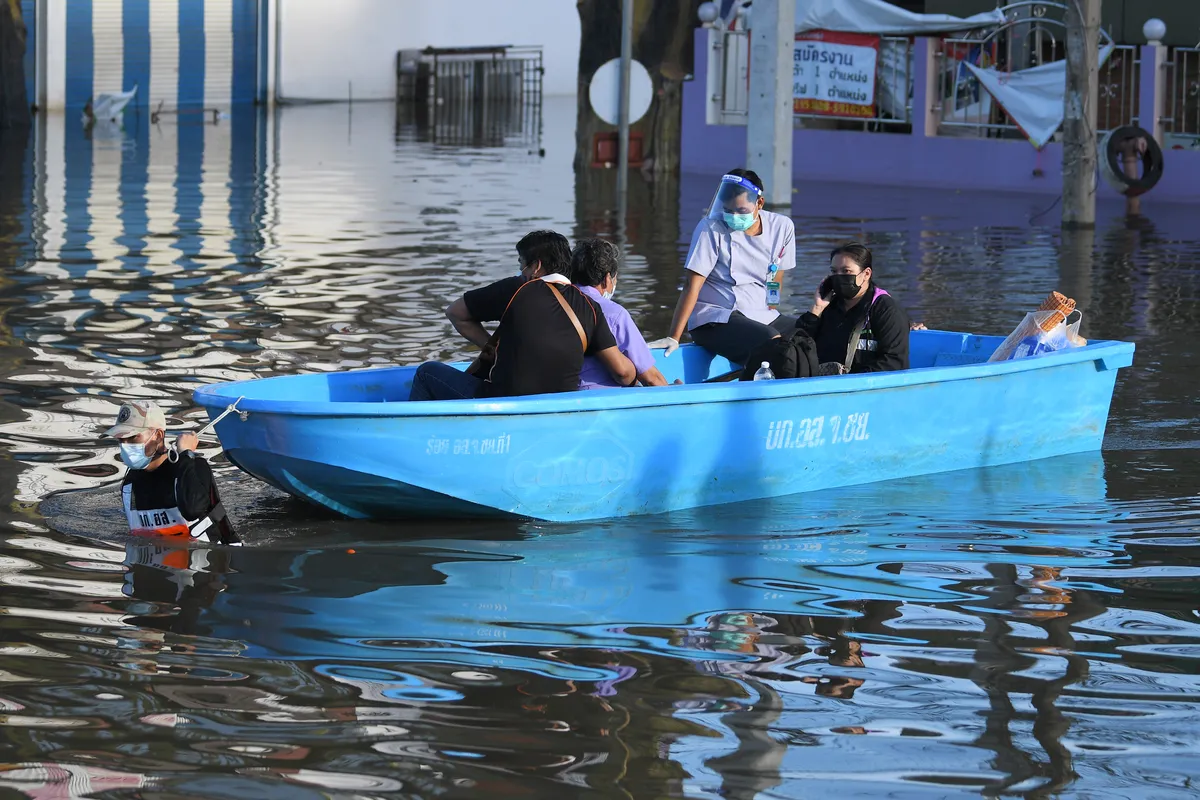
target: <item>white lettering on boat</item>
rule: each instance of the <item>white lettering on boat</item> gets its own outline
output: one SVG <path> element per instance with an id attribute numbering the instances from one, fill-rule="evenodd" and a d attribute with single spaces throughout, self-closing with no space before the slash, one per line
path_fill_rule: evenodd
<path id="1" fill-rule="evenodd" d="M 781 420 L 770 423 L 766 438 L 766 450 L 810 448 L 864 441 L 868 439 L 869 412 L 849 414 L 845 419 L 839 416 L 805 418 L 797 421 L 789 420 Z"/>
<path id="2" fill-rule="evenodd" d="M 497 437 L 486 439 L 450 439 L 432 438 L 427 441 L 426 455 L 432 455 L 484 456 L 489 455 L 505 455 L 509 453 L 511 448 L 511 435 L 503 434 Z"/>

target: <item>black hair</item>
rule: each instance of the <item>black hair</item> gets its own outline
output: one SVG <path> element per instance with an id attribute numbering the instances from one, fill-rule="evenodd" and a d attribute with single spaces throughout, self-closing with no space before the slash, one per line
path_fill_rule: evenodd
<path id="1" fill-rule="evenodd" d="M 620 250 L 613 242 L 598 238 L 587 238 L 578 241 L 571 255 L 570 279 L 576 284 L 582 286 L 600 286 L 609 275 L 615 278 L 619 270 L 620 262 Z"/>
<path id="2" fill-rule="evenodd" d="M 729 171 L 727 174 L 743 178 L 749 181 L 759 190 L 760 194 L 764 191 L 764 184 L 756 172 L 742 168 L 737 168 Z"/>
<path id="3" fill-rule="evenodd" d="M 569 244 L 565 236 L 554 231 L 546 230 L 537 230 L 527 234 L 517 243 L 516 248 L 523 266 L 529 266 L 539 261 L 545 274 L 565 273 L 569 267 L 571 256 Z"/>
<path id="4" fill-rule="evenodd" d="M 861 270 L 865 270 L 869 268 L 873 268 L 871 251 L 866 245 L 859 242 L 847 242 L 837 247 L 831 252 L 830 259 L 831 261 L 839 255 L 844 255 L 857 264 Z"/>

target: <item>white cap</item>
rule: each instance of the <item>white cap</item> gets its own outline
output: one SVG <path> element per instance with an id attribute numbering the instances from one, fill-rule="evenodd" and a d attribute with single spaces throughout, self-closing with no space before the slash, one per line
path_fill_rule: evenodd
<path id="1" fill-rule="evenodd" d="M 117 418 L 117 424 L 106 431 L 105 435 L 110 437 L 119 438 L 136 435 L 148 430 L 166 430 L 165 416 L 162 410 L 150 401 L 128 401 L 120 407 Z"/>

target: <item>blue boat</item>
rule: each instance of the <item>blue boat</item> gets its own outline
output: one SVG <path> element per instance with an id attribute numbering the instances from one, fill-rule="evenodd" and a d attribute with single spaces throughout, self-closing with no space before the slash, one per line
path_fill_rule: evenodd
<path id="1" fill-rule="evenodd" d="M 686 346 L 657 364 L 669 381 L 682 378 L 685 386 L 599 390 L 516 398 L 407 403 L 415 366 L 285 376 L 204 386 L 193 395 L 214 420 L 234 402 L 239 412 L 220 420 L 215 429 L 232 464 L 282 490 L 352 518 L 450 517 L 522 517 L 559 522 L 659 513 L 948 471 L 1001 465 L 1100 449 L 1119 367 L 1131 365 L 1135 345 L 1113 340 L 1012 361 L 986 363 L 1003 338 L 937 331 L 912 332 L 910 371 L 757 382 L 703 383 L 734 366 L 696 346 Z"/>

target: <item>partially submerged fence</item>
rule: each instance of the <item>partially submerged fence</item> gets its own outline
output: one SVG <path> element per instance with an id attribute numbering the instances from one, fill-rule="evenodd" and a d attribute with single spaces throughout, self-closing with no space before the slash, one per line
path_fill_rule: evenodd
<path id="1" fill-rule="evenodd" d="M 997 63 L 990 49 L 981 40 L 958 38 L 943 40 L 942 47 L 935 55 L 937 62 L 937 97 L 934 108 L 939 125 L 939 133 L 949 134 L 1021 138 L 1020 129 L 994 100 L 967 66 L 971 64 L 984 69 Z M 1097 131 L 1103 133 L 1121 126 L 1138 123 L 1141 61 L 1138 47 L 1130 45 L 1114 45 L 1108 58 L 1100 68 L 1097 116 Z"/>
<path id="2" fill-rule="evenodd" d="M 982 86 L 968 65 L 997 71 L 1003 84 L 1005 75 L 1065 60 L 1065 4 L 1046 0 L 1023 0 L 1003 7 L 1005 21 L 999 25 L 939 40 L 934 55 L 934 78 L 929 94 L 939 135 L 1021 138 L 1020 129 Z M 914 47 L 912 38 L 814 32 L 797 36 L 793 76 L 796 116 L 806 126 L 817 126 L 816 119 L 835 120 L 841 128 L 848 122 L 861 123 L 864 130 L 904 131 L 913 120 Z M 710 38 L 708 123 L 712 124 L 745 125 L 749 106 L 749 36 L 746 30 L 716 30 Z M 1098 134 L 1139 121 L 1141 65 L 1138 46 L 1116 45 L 1102 31 L 1101 44 L 1110 50 L 1100 69 L 1097 120 Z M 1179 76 L 1176 127 L 1181 131 L 1200 131 L 1200 50 L 1177 50 L 1175 72 Z M 848 69 L 837 63 L 839 81 L 830 81 L 828 57 L 820 55 L 819 48 L 833 49 L 840 45 L 851 46 L 867 60 Z M 851 103 L 825 99 L 822 95 L 838 95 L 845 86 L 862 89 Z"/>
<path id="3" fill-rule="evenodd" d="M 1179 138 L 1200 141 L 1200 48 L 1177 47 L 1172 49 L 1165 64 L 1167 89 L 1164 107 L 1163 127 L 1165 132 Z"/>
<path id="4" fill-rule="evenodd" d="M 1003 84 L 1006 75 L 1063 61 L 1066 57 L 1066 5 L 1038 0 L 1026 0 L 1004 6 L 1005 22 L 995 27 L 943 39 L 937 54 L 937 99 L 935 107 L 940 134 L 1021 138 L 1020 129 L 981 84 L 971 67 L 983 70 L 995 69 Z M 1100 44 L 1109 57 L 1100 65 L 1097 116 L 1097 128 L 1100 133 L 1138 122 L 1140 67 L 1139 49 L 1132 45 L 1114 45 L 1107 33 L 1101 31 Z"/>
<path id="5" fill-rule="evenodd" d="M 397 58 L 397 104 L 418 127 L 427 128 L 430 136 L 436 143 L 483 146 L 540 142 L 542 130 L 543 60 L 541 47 L 488 46 L 461 48 L 427 48 L 417 51 L 401 51 Z"/>

